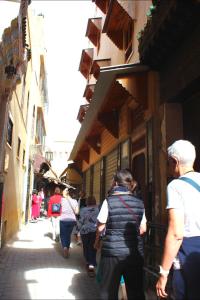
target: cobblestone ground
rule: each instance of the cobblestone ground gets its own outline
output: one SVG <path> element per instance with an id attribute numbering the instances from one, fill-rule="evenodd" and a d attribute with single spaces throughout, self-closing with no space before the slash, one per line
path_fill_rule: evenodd
<path id="1" fill-rule="evenodd" d="M 4 248 L 0 250 L 0 299 L 76 299 L 99 299 L 99 290 L 95 278 L 88 277 L 85 268 L 84 260 L 82 256 L 82 248 L 72 242 L 70 252 L 70 258 L 66 259 L 62 256 L 61 245 L 51 240 L 51 225 L 48 219 L 42 219 L 36 223 L 30 223 L 22 228 L 15 238 L 7 244 Z"/>

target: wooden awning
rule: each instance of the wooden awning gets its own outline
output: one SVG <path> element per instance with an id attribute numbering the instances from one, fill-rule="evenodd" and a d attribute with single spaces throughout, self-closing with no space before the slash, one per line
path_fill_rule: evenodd
<path id="1" fill-rule="evenodd" d="M 100 122 L 103 126 L 103 127 L 107 129 L 113 137 L 118 138 L 119 136 L 119 111 L 121 107 L 131 96 L 127 90 L 117 81 L 113 81 L 113 83 L 106 97 L 104 105 L 103 105 L 101 110 L 98 114 L 98 118 L 97 116 L 98 122 Z"/>
<path id="2" fill-rule="evenodd" d="M 95 2 L 96 6 L 105 14 L 106 14 L 109 1 L 110 0 L 92 0 L 92 2 Z"/>
<path id="3" fill-rule="evenodd" d="M 139 86 L 143 89 L 146 87 L 141 85 L 143 84 L 143 75 L 145 77 L 149 67 L 138 64 L 127 64 L 125 65 L 115 66 L 103 68 L 101 69 L 99 78 L 96 84 L 93 96 L 93 101 L 91 101 L 90 105 L 77 137 L 69 158 L 71 160 L 75 160 L 78 162 L 81 157 L 86 161 L 89 161 L 89 147 L 95 148 L 95 143 L 99 145 L 101 144 L 100 138 L 101 132 L 106 128 L 113 136 L 117 138 L 119 134 L 118 122 L 119 110 L 125 101 L 136 103 L 133 109 L 137 108 L 137 105 L 135 97 L 142 94 L 142 92 L 137 91 L 137 80 L 142 82 Z M 131 82 L 132 78 L 136 78 L 134 84 Z M 131 90 L 132 85 L 135 87 L 136 91 Z M 96 152 L 100 150 L 96 147 Z M 132 95 L 133 91 L 135 95 Z"/>
<path id="4" fill-rule="evenodd" d="M 93 50 L 95 49 L 91 48 L 88 48 L 90 49 L 83 49 L 82 52 L 79 68 L 79 70 L 86 79 L 88 79 L 90 72 L 92 64 L 93 58 Z"/>
<path id="5" fill-rule="evenodd" d="M 88 102 L 90 103 L 94 92 L 95 84 L 87 84 L 84 92 L 83 97 L 85 97 Z"/>
<path id="6" fill-rule="evenodd" d="M 89 104 L 84 104 L 86 105 L 82 105 L 80 106 L 78 114 L 77 119 L 80 123 L 82 123 L 85 117 L 86 111 L 88 110 L 89 106 Z"/>
<path id="7" fill-rule="evenodd" d="M 113 1 L 110 1 L 109 7 L 104 24 L 102 32 L 107 34 L 109 37 L 113 42 L 119 49 L 123 49 L 123 31 L 128 28 L 128 26 L 132 21 L 133 23 L 133 18 L 131 17 L 120 3 L 122 1 L 118 1 L 117 0 Z"/>
<path id="8" fill-rule="evenodd" d="M 93 44 L 97 47 L 98 47 L 100 39 L 100 37 L 102 26 L 102 18 L 89 18 L 88 21 L 87 29 L 86 31 L 86 35 Z"/>
<path id="9" fill-rule="evenodd" d="M 82 172 L 77 168 L 77 164 L 73 163 L 72 163 L 67 166 L 67 167 L 62 173 L 60 176 L 60 178 L 61 178 L 65 177 L 66 183 L 70 184 L 71 185 L 81 185 L 83 180 L 82 177 Z"/>
<path id="10" fill-rule="evenodd" d="M 107 59 L 101 59 L 93 60 L 93 63 L 92 64 L 90 73 L 94 75 L 93 76 L 97 79 L 98 79 L 100 73 L 100 69 L 101 67 L 105 67 L 110 66 L 111 62 L 111 59 L 109 58 Z"/>

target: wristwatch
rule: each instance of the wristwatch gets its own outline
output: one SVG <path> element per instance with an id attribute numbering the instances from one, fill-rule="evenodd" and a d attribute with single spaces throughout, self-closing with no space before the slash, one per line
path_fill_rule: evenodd
<path id="1" fill-rule="evenodd" d="M 169 274 L 169 270 L 164 270 L 160 264 L 159 269 L 159 274 L 165 276 L 163 277 L 167 277 Z"/>

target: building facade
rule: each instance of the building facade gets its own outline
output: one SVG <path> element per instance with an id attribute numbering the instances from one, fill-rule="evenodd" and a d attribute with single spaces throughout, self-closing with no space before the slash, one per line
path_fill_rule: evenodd
<path id="1" fill-rule="evenodd" d="M 145 238 L 145 289 L 150 300 L 156 298 L 155 287 L 157 276 L 156 268 L 160 261 L 167 223 L 166 204 L 166 186 L 170 179 L 168 173 L 166 157 L 166 149 L 174 141 L 181 138 L 190 140 L 196 146 L 197 154 L 195 169 L 199 170 L 200 159 L 198 114 L 199 110 L 199 44 L 199 29 L 200 5 L 199 1 L 111 1 L 103 1 L 93 0 L 96 7 L 96 13 L 94 18 L 89 19 L 86 33 L 93 46 L 83 50 L 79 69 L 87 81 L 86 88 L 83 94 L 88 103 L 80 106 L 78 118 L 82 125 L 69 158 L 83 173 L 83 186 L 87 194 L 93 194 L 100 203 L 106 197 L 113 174 L 119 168 L 130 168 L 136 180 L 140 183 L 142 196 L 144 200 L 148 225 L 148 231 Z"/>
<path id="2" fill-rule="evenodd" d="M 6 28 L 3 33 L 1 45 L 2 77 L 1 78 L 1 130 L 0 135 L 3 142 L 1 145 L 1 185 L 1 229 L 0 233 L 2 245 L 18 231 L 21 224 L 28 220 L 30 212 L 31 199 L 30 195 L 32 190 L 34 175 L 33 163 L 34 161 L 34 154 L 39 152 L 37 145 L 40 145 L 41 152 L 44 144 L 45 128 L 45 109 L 47 102 L 45 80 L 46 80 L 45 69 L 45 52 L 41 35 L 43 16 L 34 16 L 29 5 L 31 1 L 22 0 L 19 5 L 19 13 L 16 19 L 12 20 L 10 27 Z"/>

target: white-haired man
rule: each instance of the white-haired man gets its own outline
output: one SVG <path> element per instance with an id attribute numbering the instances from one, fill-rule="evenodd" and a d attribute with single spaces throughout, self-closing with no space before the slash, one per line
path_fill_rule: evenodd
<path id="1" fill-rule="evenodd" d="M 170 170 L 175 179 L 168 184 L 167 191 L 167 207 L 169 219 L 168 225 L 168 229 L 165 241 L 164 250 L 160 270 L 160 275 L 156 285 L 157 295 L 160 297 L 167 298 L 166 287 L 169 272 L 172 265 L 173 265 L 173 276 L 172 280 L 173 284 L 174 298 L 180 300 L 185 299 L 189 300 L 200 299 L 200 288 L 199 284 L 200 276 L 200 173 L 194 171 L 193 167 L 196 156 L 195 148 L 189 141 L 183 140 L 178 140 L 171 145 L 168 149 L 168 161 Z"/>

